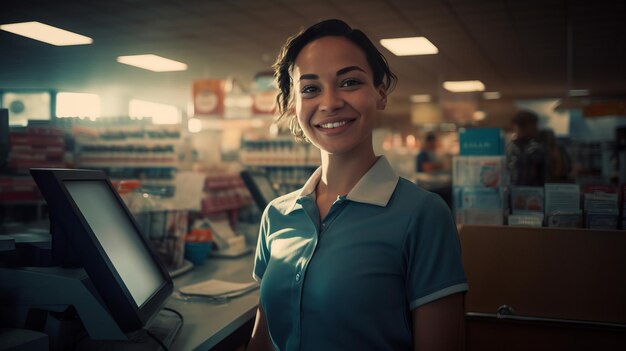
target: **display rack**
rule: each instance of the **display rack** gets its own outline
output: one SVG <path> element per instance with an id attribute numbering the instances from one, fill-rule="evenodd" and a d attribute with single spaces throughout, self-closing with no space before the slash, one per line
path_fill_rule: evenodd
<path id="1" fill-rule="evenodd" d="M 175 190 L 174 179 L 179 163 L 178 149 L 182 143 L 180 126 L 158 125 L 146 124 L 142 122 L 119 124 L 121 125 L 106 125 L 98 124 L 74 126 L 72 130 L 75 140 L 76 167 L 102 170 L 106 172 L 113 181 L 128 179 L 141 179 L 143 187 L 164 189 L 165 195 L 172 195 Z"/>
<path id="2" fill-rule="evenodd" d="M 259 139 L 244 139 L 241 143 L 240 160 L 244 167 L 248 169 L 262 169 L 268 176 L 277 193 L 281 195 L 291 192 L 302 187 L 321 162 L 319 150 L 310 144 L 298 143 L 290 136 L 271 139 L 267 138 Z"/>

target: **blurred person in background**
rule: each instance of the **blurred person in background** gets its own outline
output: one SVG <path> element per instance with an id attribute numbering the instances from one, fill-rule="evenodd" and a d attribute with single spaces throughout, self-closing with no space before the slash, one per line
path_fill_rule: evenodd
<path id="1" fill-rule="evenodd" d="M 508 144 L 506 149 L 507 167 L 510 175 L 511 185 L 520 186 L 543 186 L 546 181 L 547 159 L 546 150 L 539 140 L 538 117 L 535 113 L 523 110 L 517 113 L 512 120 L 514 131 L 514 136 L 512 141 Z"/>
<path id="2" fill-rule="evenodd" d="M 546 153 L 546 182 L 557 183 L 562 183 L 569 182 L 572 169 L 572 162 L 568 153 L 564 147 L 558 143 L 553 130 L 540 130 L 538 138 L 545 149 Z"/>
<path id="3" fill-rule="evenodd" d="M 423 172 L 427 173 L 435 171 L 443 170 L 445 164 L 442 162 L 437 154 L 439 147 L 439 141 L 437 136 L 434 132 L 429 132 L 426 136 L 423 143 L 420 151 L 417 156 L 416 161 L 416 172 Z"/>

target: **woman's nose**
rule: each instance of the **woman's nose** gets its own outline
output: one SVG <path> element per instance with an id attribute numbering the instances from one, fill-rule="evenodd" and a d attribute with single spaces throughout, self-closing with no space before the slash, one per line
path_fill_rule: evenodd
<path id="1" fill-rule="evenodd" d="M 327 90 L 323 92 L 321 100 L 319 106 L 319 110 L 327 113 L 331 113 L 343 107 L 344 106 L 344 102 L 340 95 L 339 95 L 337 91 L 331 89 L 327 89 Z"/>

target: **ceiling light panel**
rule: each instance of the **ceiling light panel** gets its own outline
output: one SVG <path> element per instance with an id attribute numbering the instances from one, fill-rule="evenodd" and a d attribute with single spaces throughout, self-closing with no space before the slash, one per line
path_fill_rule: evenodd
<path id="1" fill-rule="evenodd" d="M 438 48 L 434 45 L 425 37 L 406 37 L 404 38 L 383 39 L 379 41 L 381 45 L 397 56 L 427 55 L 432 54 L 438 54 Z"/>
<path id="2" fill-rule="evenodd" d="M 30 22 L 25 22 L 0 25 L 0 30 L 6 31 L 57 46 L 83 45 L 93 43 L 92 39 L 88 37 L 42 23 L 34 21 Z"/>
<path id="3" fill-rule="evenodd" d="M 453 92 L 466 92 L 485 91 L 485 86 L 481 81 L 477 80 L 469 80 L 467 81 L 447 81 L 443 82 L 443 87 L 447 90 Z"/>
<path id="4" fill-rule="evenodd" d="M 179 71 L 183 71 L 187 69 L 187 64 L 152 54 L 146 54 L 144 55 L 138 55 L 120 56 L 117 58 L 117 62 L 152 71 L 157 72 Z"/>

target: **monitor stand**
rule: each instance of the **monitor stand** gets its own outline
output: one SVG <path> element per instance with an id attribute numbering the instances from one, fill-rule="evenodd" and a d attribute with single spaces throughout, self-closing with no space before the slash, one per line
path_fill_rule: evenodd
<path id="1" fill-rule="evenodd" d="M 61 314 L 67 311 L 71 306 L 75 309 L 85 329 L 92 338 L 122 340 L 127 338 L 110 315 L 106 307 L 95 290 L 84 269 L 80 268 L 67 269 L 56 267 L 32 267 L 10 268 L 0 267 L 0 295 L 5 297 L 0 303 L 3 311 L 0 315 L 1 319 L 13 327 L 29 329 L 40 329 L 47 333 L 55 334 L 55 330 L 49 331 L 43 330 L 48 327 L 57 328 L 56 324 L 52 323 L 48 326 L 48 313 Z"/>
<path id="2" fill-rule="evenodd" d="M 182 319 L 175 313 L 168 310 L 161 310 L 148 324 L 144 329 L 129 333 L 122 332 L 95 291 L 84 269 L 78 268 L 71 269 L 55 267 L 36 267 L 8 268 L 0 267 L 0 296 L 7 297 L 0 302 L 0 325 L 33 330 L 40 330 L 50 336 L 50 350 L 65 350 L 69 348 L 79 350 L 159 350 L 159 344 L 149 335 L 148 331 L 169 348 L 182 325 Z M 71 317 L 75 312 L 81 320 Z M 76 335 L 82 331 L 83 337 Z"/>
<path id="3" fill-rule="evenodd" d="M 168 348 L 172 345 L 175 338 L 182 326 L 183 322 L 177 314 L 168 310 L 162 309 L 144 329 L 127 334 L 128 340 L 124 341 L 116 340 L 94 340 L 87 338 L 81 340 L 75 345 L 75 350 L 80 351 L 108 351 L 112 350 L 127 351 L 150 351 L 163 350 L 154 338 L 158 339 Z"/>

